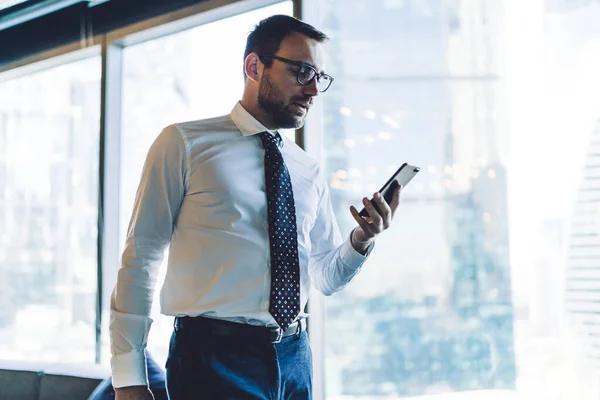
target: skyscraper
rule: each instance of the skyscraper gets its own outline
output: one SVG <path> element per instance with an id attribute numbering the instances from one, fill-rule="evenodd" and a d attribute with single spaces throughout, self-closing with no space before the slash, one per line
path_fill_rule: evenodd
<path id="1" fill-rule="evenodd" d="M 584 167 L 583 175 L 572 217 L 570 239 L 568 252 L 565 292 L 565 310 L 574 329 L 584 342 L 585 352 L 592 360 L 600 361 L 600 118 L 590 138 L 587 157 Z"/>
<path id="2" fill-rule="evenodd" d="M 403 195 L 399 225 L 378 239 L 378 248 L 353 285 L 327 300 L 327 363 L 336 366 L 329 369 L 327 394 L 354 395 L 416 395 L 434 392 L 514 387 L 516 379 L 513 344 L 513 310 L 511 304 L 506 183 L 498 91 L 497 44 L 500 21 L 499 7 L 495 1 L 462 2 L 440 0 L 427 2 L 387 1 L 367 6 L 360 1 L 326 2 L 324 24 L 334 41 L 328 52 L 333 75 L 343 83 L 322 98 L 329 121 L 325 129 L 326 169 L 332 188 L 332 201 L 343 231 L 348 232 L 355 223 L 347 215 L 347 206 L 377 190 L 387 176 L 404 161 L 423 167 Z"/>

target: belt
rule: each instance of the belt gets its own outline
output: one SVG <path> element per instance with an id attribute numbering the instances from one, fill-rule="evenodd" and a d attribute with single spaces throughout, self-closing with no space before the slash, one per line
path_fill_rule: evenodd
<path id="1" fill-rule="evenodd" d="M 207 334 L 243 339 L 249 339 L 264 340 L 273 343 L 278 343 L 284 338 L 294 335 L 299 336 L 302 331 L 306 330 L 306 320 L 302 319 L 289 326 L 285 331 L 278 327 L 272 327 L 259 326 L 216 319 L 198 316 L 196 317 L 185 316 L 175 318 L 174 325 L 176 330 L 191 330 Z"/>

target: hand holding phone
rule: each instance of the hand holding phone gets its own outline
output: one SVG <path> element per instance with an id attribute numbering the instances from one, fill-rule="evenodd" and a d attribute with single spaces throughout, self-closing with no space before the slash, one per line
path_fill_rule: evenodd
<path id="1" fill-rule="evenodd" d="M 392 176 L 379 191 L 386 203 L 390 204 L 393 198 L 395 188 L 399 185 L 404 189 L 405 187 L 420 170 L 420 168 L 415 166 L 404 163 Z M 360 216 L 365 217 L 370 217 L 368 212 L 364 207 L 359 213 Z M 373 199 L 371 199 L 371 203 L 377 212 L 381 212 Z"/>

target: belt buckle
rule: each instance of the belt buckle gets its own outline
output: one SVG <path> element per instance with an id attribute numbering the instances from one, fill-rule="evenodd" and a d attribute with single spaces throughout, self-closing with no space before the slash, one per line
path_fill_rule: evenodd
<path id="1" fill-rule="evenodd" d="M 277 335 L 274 340 L 273 338 L 271 341 L 273 343 L 280 343 L 284 333 L 282 329 L 280 328 L 275 329 L 277 330 L 271 330 L 271 333 L 275 333 Z"/>

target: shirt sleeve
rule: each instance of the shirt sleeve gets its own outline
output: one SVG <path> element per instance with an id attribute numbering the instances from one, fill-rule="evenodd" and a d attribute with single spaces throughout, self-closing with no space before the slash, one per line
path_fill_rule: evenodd
<path id="1" fill-rule="evenodd" d="M 178 128 L 173 125 L 164 129 L 151 146 L 145 162 L 136 196 L 116 285 L 111 295 L 109 331 L 111 348 L 111 365 L 114 387 L 122 387 L 148 384 L 146 365 L 144 353 L 148 334 L 152 321 L 150 314 L 159 268 L 164 256 L 164 252 L 170 241 L 180 206 L 184 197 L 187 162 L 186 146 Z"/>
<path id="2" fill-rule="evenodd" d="M 323 175 L 319 172 L 319 181 L 323 186 L 315 223 L 310 233 L 311 243 L 311 253 L 309 265 L 309 273 L 312 283 L 319 291 L 328 296 L 340 290 L 350 282 L 357 274 L 373 249 L 374 244 L 370 245 L 364 256 L 355 250 L 351 243 L 352 233 L 343 241 L 331 203 L 328 186 Z"/>

